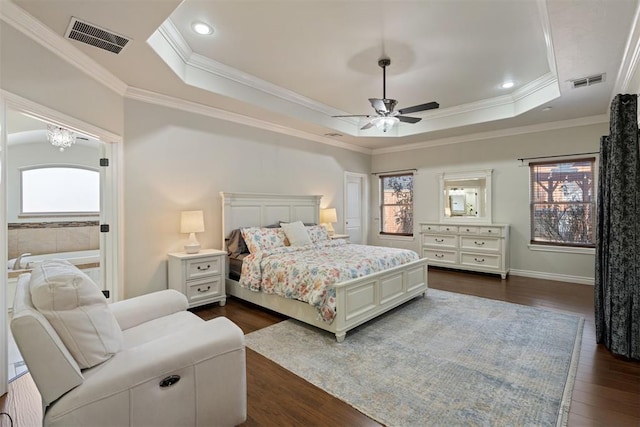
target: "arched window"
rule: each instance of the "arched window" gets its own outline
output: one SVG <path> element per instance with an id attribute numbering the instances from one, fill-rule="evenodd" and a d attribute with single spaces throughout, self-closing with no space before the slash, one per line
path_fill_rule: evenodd
<path id="1" fill-rule="evenodd" d="M 100 213 L 100 174 L 98 170 L 74 166 L 41 166 L 37 167 L 21 169 L 21 215 L 42 215 L 55 216 L 96 215 Z"/>

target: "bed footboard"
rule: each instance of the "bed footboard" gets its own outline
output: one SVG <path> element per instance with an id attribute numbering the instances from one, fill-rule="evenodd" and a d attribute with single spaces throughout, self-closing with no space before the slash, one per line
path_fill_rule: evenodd
<path id="1" fill-rule="evenodd" d="M 334 285 L 336 292 L 336 317 L 331 324 L 322 321 L 316 309 L 307 303 L 296 300 L 284 298 L 274 294 L 267 294 L 260 292 L 255 292 L 240 286 L 238 282 L 230 279 L 226 279 L 226 288 L 228 294 L 247 301 L 335 334 L 337 341 L 343 342 L 348 331 L 420 295 L 424 295 L 428 289 L 427 278 L 427 259 L 421 259 L 394 268 Z"/>

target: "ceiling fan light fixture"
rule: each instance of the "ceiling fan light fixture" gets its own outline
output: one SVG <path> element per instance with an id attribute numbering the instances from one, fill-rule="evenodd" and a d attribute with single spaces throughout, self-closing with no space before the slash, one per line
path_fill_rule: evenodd
<path id="1" fill-rule="evenodd" d="M 501 84 L 501 88 L 506 89 L 512 88 L 515 84 L 513 81 L 506 81 Z"/>
<path id="2" fill-rule="evenodd" d="M 381 130 L 384 132 L 386 132 L 392 128 L 395 124 L 399 122 L 399 119 L 396 117 L 383 116 L 374 118 L 371 122 L 375 125 L 377 129 Z"/>

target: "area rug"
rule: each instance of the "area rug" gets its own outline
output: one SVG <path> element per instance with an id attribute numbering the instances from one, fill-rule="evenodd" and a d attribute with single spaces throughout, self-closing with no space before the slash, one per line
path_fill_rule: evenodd
<path id="1" fill-rule="evenodd" d="M 584 318 L 575 315 L 430 289 L 424 298 L 420 297 L 348 333 L 344 343 L 337 343 L 334 335 L 294 320 L 287 320 L 246 335 L 246 346 L 347 403 L 371 418 L 388 426 L 547 426 L 566 425 L 581 341 Z"/>

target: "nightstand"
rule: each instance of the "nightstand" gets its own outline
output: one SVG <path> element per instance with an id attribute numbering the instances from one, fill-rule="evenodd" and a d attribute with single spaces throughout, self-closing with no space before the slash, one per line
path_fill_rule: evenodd
<path id="1" fill-rule="evenodd" d="M 350 240 L 350 236 L 347 234 L 335 234 L 330 236 L 329 236 L 331 240 L 337 240 L 341 239 L 346 241 L 347 242 L 351 241 Z"/>
<path id="2" fill-rule="evenodd" d="M 187 296 L 189 308 L 212 303 L 219 302 L 222 307 L 226 304 L 225 281 L 224 273 L 226 252 L 213 249 L 204 249 L 195 254 L 187 254 L 183 252 L 168 254 L 168 285 L 170 289 L 175 289 Z"/>

